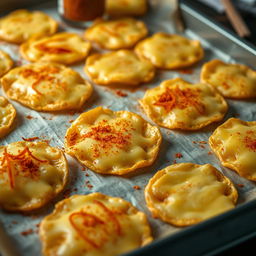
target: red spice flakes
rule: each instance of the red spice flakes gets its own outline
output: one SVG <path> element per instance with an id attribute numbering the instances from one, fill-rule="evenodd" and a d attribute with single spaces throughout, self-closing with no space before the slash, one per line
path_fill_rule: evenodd
<path id="1" fill-rule="evenodd" d="M 70 197 L 71 191 L 71 189 L 66 189 L 63 193 L 63 197 L 66 198 Z"/>
<path id="2" fill-rule="evenodd" d="M 22 137 L 23 140 L 25 141 L 32 142 L 30 141 L 34 141 L 38 139 L 39 139 L 39 137 L 35 137 L 27 138 Z"/>
<path id="3" fill-rule="evenodd" d="M 83 171 L 87 171 L 87 168 L 83 166 L 81 170 Z"/>
<path id="4" fill-rule="evenodd" d="M 244 184 L 236 184 L 237 186 L 243 188 L 244 186 Z"/>
<path id="5" fill-rule="evenodd" d="M 69 120 L 69 123 L 73 123 L 75 121 L 73 120 Z"/>
<path id="6" fill-rule="evenodd" d="M 205 146 L 203 145 L 200 145 L 198 146 L 202 148 L 205 149 Z"/>
<path id="7" fill-rule="evenodd" d="M 121 97 L 127 97 L 128 95 L 128 94 L 121 91 L 122 90 L 119 90 L 115 91 L 116 95 L 120 96 Z"/>
<path id="8" fill-rule="evenodd" d="M 87 173 L 85 173 L 85 176 L 87 177 L 91 176 Z"/>
<path id="9" fill-rule="evenodd" d="M 207 144 L 207 141 L 199 141 L 200 144 Z"/>
<path id="10" fill-rule="evenodd" d="M 45 139 L 43 140 L 42 141 L 48 144 L 50 144 L 50 140 Z M 63 150 L 64 152 L 64 147 Z"/>
<path id="11" fill-rule="evenodd" d="M 42 160 L 34 156 L 27 146 L 23 150 L 19 151 L 17 155 L 14 155 L 7 152 L 7 148 L 4 149 L 3 156 L 1 159 L 1 166 L 5 168 L 4 169 L 7 174 L 8 181 L 11 189 L 15 189 L 15 181 L 14 177 L 16 176 L 27 177 L 34 180 L 38 179 L 39 175 L 39 163 L 48 163 L 48 160 Z M 14 164 L 19 167 L 21 168 L 17 168 L 13 169 Z"/>
<path id="12" fill-rule="evenodd" d="M 34 230 L 32 229 L 27 229 L 29 230 L 25 230 L 19 233 L 23 236 L 27 236 L 30 235 L 34 233 Z"/>
<path id="13" fill-rule="evenodd" d="M 173 160 L 173 164 L 177 164 L 177 161 L 175 160 Z"/>
<path id="14" fill-rule="evenodd" d="M 10 222 L 14 225 L 19 224 L 17 223 L 19 222 L 15 221 Z"/>
<path id="15" fill-rule="evenodd" d="M 178 158 L 182 158 L 184 156 L 179 152 L 175 154 L 175 157 Z"/>
<path id="16" fill-rule="evenodd" d="M 93 185 L 91 185 L 89 180 L 88 180 L 84 183 L 86 183 L 86 187 L 89 189 L 92 189 L 93 187 Z"/>
<path id="17" fill-rule="evenodd" d="M 210 150 L 208 153 L 208 155 L 212 155 L 213 154 Z"/>
<path id="18" fill-rule="evenodd" d="M 253 138 L 250 136 L 245 136 L 244 139 L 245 146 L 249 149 L 254 152 L 256 152 L 256 135 L 255 138 Z M 254 132 L 252 131 L 253 132 L 252 135 L 254 135 Z"/>
<path id="19" fill-rule="evenodd" d="M 34 117 L 30 115 L 27 115 L 26 118 L 30 120 L 33 119 L 34 119 Z"/>
<path id="20" fill-rule="evenodd" d="M 142 188 L 140 186 L 136 185 L 132 187 L 134 188 L 132 189 L 139 190 Z"/>
<path id="21" fill-rule="evenodd" d="M 59 73 L 60 69 L 58 67 L 44 66 L 43 66 L 37 70 L 35 70 L 28 68 L 24 69 L 20 74 L 21 75 L 25 78 L 33 78 L 34 81 L 31 86 L 34 91 L 39 95 L 43 95 L 42 94 L 39 90 L 38 92 L 37 86 L 43 81 L 46 81 L 50 83 L 55 83 L 56 85 L 60 84 L 58 81 L 58 79 L 51 75 L 58 73 Z"/>
<path id="22" fill-rule="evenodd" d="M 197 100 L 200 93 L 200 89 L 192 89 L 188 88 L 184 89 L 181 90 L 181 89 L 177 87 L 173 89 L 167 88 L 166 87 L 166 91 L 160 95 L 156 102 L 155 101 L 154 105 L 164 107 L 167 112 L 169 112 L 174 108 L 184 109 L 193 106 L 200 114 L 204 114 L 205 110 L 205 108 L 204 104 Z"/>
<path id="23" fill-rule="evenodd" d="M 180 73 L 183 74 L 193 74 L 194 70 L 192 69 L 180 69 L 176 71 Z"/>
<path id="24" fill-rule="evenodd" d="M 89 243 L 92 248 L 98 249 L 103 247 L 105 243 L 111 239 L 109 234 L 115 232 L 117 236 L 120 236 L 124 233 L 117 217 L 119 213 L 115 212 L 111 209 L 108 208 L 105 204 L 98 200 L 94 200 L 94 202 L 100 209 L 100 215 L 96 215 L 92 212 L 87 212 L 86 210 L 82 210 L 78 212 L 73 212 L 69 217 L 69 221 L 72 226 L 76 231 L 79 236 L 87 243 Z M 101 232 L 98 232 L 97 239 L 92 239 L 89 231 L 93 229 L 93 227 L 97 227 L 101 227 Z M 80 227 L 82 222 L 82 228 Z"/>
<path id="25" fill-rule="evenodd" d="M 83 139 L 90 138 L 98 142 L 92 149 L 94 153 L 93 154 L 94 157 L 98 157 L 100 156 L 100 152 L 104 151 L 104 154 L 113 153 L 117 152 L 116 149 L 123 149 L 130 143 L 131 135 L 130 130 L 135 130 L 132 126 L 130 121 L 126 120 L 121 120 L 117 122 L 115 122 L 115 126 L 107 124 L 107 120 L 103 120 L 97 125 L 99 126 L 92 127 L 90 131 L 82 136 Z M 77 139 L 72 139 L 75 140 Z"/>

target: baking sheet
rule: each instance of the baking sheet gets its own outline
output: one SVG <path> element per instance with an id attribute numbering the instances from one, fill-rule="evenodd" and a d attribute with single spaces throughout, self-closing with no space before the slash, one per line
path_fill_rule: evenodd
<path id="1" fill-rule="evenodd" d="M 238 205 L 256 198 L 254 183 L 240 177 L 236 173 L 221 166 L 216 157 L 207 153 L 211 150 L 207 144 L 194 143 L 192 142 L 206 141 L 218 124 L 214 124 L 196 132 L 186 132 L 174 131 L 162 128 L 163 142 L 156 162 L 151 166 L 142 169 L 135 174 L 127 177 L 103 176 L 83 168 L 77 161 L 67 155 L 70 169 L 70 181 L 64 192 L 45 208 L 26 215 L 10 213 L 0 211 L 0 220 L 3 224 L 6 231 L 14 240 L 14 246 L 18 248 L 20 255 L 41 255 L 41 247 L 37 232 L 40 220 L 52 211 L 56 202 L 71 194 L 86 194 L 92 192 L 101 192 L 113 196 L 119 196 L 129 201 L 139 209 L 147 214 L 155 240 L 177 232 L 181 229 L 152 218 L 145 204 L 143 190 L 149 179 L 153 176 L 155 172 L 175 162 L 193 162 L 199 164 L 211 163 L 220 170 L 236 184 L 243 184 L 243 187 L 237 186 L 239 197 Z M 202 43 L 205 50 L 205 57 L 199 64 L 194 67 L 192 73 L 168 71 L 158 71 L 156 79 L 152 83 L 143 85 L 135 90 L 122 90 L 128 97 L 121 97 L 116 94 L 119 89 L 112 89 L 94 84 L 94 92 L 91 99 L 84 105 L 83 112 L 98 106 L 102 106 L 116 110 L 126 110 L 138 113 L 144 118 L 152 123 L 140 109 L 137 100 L 143 96 L 146 89 L 156 86 L 163 80 L 177 77 L 181 77 L 190 82 L 198 82 L 201 67 L 204 62 L 217 58 L 231 62 L 236 62 L 231 57 L 218 49 L 213 47 L 188 28 L 184 33 L 189 38 L 199 39 Z M 0 141 L 3 145 L 30 137 L 37 137 L 50 141 L 50 145 L 62 148 L 66 130 L 71 125 L 71 121 L 80 115 L 71 111 L 67 113 L 44 113 L 31 110 L 13 101 L 12 102 L 18 113 L 14 131 Z M 172 33 L 174 30 L 170 21 L 170 9 L 166 4 L 166 0 L 158 1 L 152 1 L 153 9 L 144 19 L 151 33 L 162 31 Z M 240 101 L 228 100 L 229 108 L 225 120 L 232 116 L 235 116 L 248 121 L 256 120 L 256 114 L 255 101 Z M 38 5 L 36 9 L 40 9 L 59 21 L 61 30 L 75 32 L 82 35 L 84 30 L 69 27 L 62 22 L 57 14 L 55 4 L 49 4 Z M 15 61 L 17 66 L 28 63 L 20 57 L 17 46 L 0 41 L 0 48 L 8 52 Z M 80 72 L 83 77 L 88 78 L 83 71 L 84 62 L 71 67 Z M 184 156 L 179 159 L 174 156 L 179 152 Z M 136 190 L 133 186 L 139 186 L 141 190 Z"/>

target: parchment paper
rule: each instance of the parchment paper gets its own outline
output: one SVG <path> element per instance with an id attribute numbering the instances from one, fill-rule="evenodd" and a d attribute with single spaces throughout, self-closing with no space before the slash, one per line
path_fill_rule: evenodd
<path id="1" fill-rule="evenodd" d="M 215 156 L 207 153 L 211 150 L 207 144 L 194 143 L 192 142 L 206 141 L 218 124 L 213 124 L 202 130 L 195 132 L 181 132 L 160 128 L 164 139 L 157 159 L 153 165 L 142 169 L 134 175 L 127 177 L 105 176 L 97 174 L 89 170 L 84 171 L 82 166 L 74 159 L 67 156 L 70 169 L 70 181 L 64 192 L 59 195 L 54 201 L 42 209 L 27 215 L 11 213 L 0 211 L 0 220 L 3 224 L 6 232 L 13 238 L 13 245 L 17 248 L 21 255 L 41 256 L 41 247 L 37 232 L 40 220 L 52 211 L 55 203 L 67 196 L 74 194 L 86 194 L 92 192 L 101 192 L 113 196 L 121 197 L 129 201 L 139 209 L 147 214 L 155 239 L 159 239 L 175 232 L 179 232 L 180 228 L 166 224 L 160 220 L 153 219 L 145 204 L 143 190 L 149 179 L 159 170 L 175 162 L 191 162 L 199 164 L 209 163 L 218 168 L 236 184 L 243 184 L 243 187 L 237 186 L 239 194 L 239 205 L 255 198 L 255 184 L 238 176 L 235 172 L 223 167 Z M 187 29 L 184 33 L 186 37 L 199 39 L 202 43 L 205 50 L 205 58 L 193 68 L 193 74 L 171 71 L 157 71 L 157 77 L 152 83 L 143 85 L 136 90 L 122 90 L 128 97 L 121 97 L 117 95 L 115 90 L 102 86 L 94 85 L 94 92 L 91 99 L 84 105 L 83 112 L 98 106 L 103 106 L 115 110 L 126 110 L 138 113 L 144 118 L 152 123 L 140 109 L 137 100 L 143 96 L 146 89 L 159 85 L 162 80 L 181 77 L 190 82 L 199 82 L 200 69 L 203 63 L 212 59 L 217 58 L 227 61 L 233 61 L 231 57 L 217 49 L 211 48 L 204 39 L 197 37 L 196 33 Z M 46 113 L 33 111 L 16 102 L 12 102 L 18 112 L 14 130 L 1 141 L 2 145 L 22 140 L 22 137 L 39 137 L 50 141 L 50 145 L 62 148 L 66 130 L 71 125 L 70 121 L 76 119 L 80 113 Z M 151 1 L 154 7 L 148 15 L 143 19 L 149 27 L 150 33 L 161 31 L 168 32 L 173 32 L 170 15 L 166 7 L 156 5 L 160 1 Z M 256 120 L 256 112 L 255 103 L 251 101 L 242 101 L 228 100 L 229 108 L 225 120 L 232 116 L 235 116 L 248 121 Z M 40 9 L 60 21 L 61 30 L 72 31 L 82 35 L 84 29 L 76 29 L 69 27 L 63 23 L 58 15 L 54 4 L 45 4 L 33 9 Z M 28 63 L 19 56 L 18 46 L 0 41 L 0 48 L 8 52 L 15 61 L 17 66 Z M 84 78 L 88 78 L 83 71 L 84 61 L 78 65 L 73 66 Z M 179 159 L 174 156 L 179 152 L 184 156 Z M 135 190 L 133 186 L 139 186 L 141 190 Z"/>

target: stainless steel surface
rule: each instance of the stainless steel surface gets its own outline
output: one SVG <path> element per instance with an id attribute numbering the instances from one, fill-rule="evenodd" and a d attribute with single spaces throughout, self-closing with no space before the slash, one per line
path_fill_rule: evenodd
<path id="1" fill-rule="evenodd" d="M 256 58 L 256 48 L 252 45 L 243 40 L 240 39 L 235 35 L 232 32 L 228 31 L 203 15 L 190 7 L 182 3 L 181 7 L 184 20 L 189 29 L 196 32 L 197 35 L 208 43 L 213 49 L 217 49 L 223 52 L 227 57 L 228 55 L 228 60 L 235 60 L 238 62 L 244 63 L 251 66 L 251 67 L 255 68 Z"/>
<path id="2" fill-rule="evenodd" d="M 88 170 L 89 177 L 86 177 L 81 165 L 72 158 L 68 157 L 69 164 L 71 172 L 70 181 L 67 187 L 69 194 L 79 193 L 84 194 L 96 191 L 106 193 L 112 196 L 119 196 L 131 202 L 137 207 L 148 215 L 156 241 L 146 248 L 132 252 L 133 255 L 149 255 L 155 251 L 160 255 L 170 255 L 168 250 L 172 250 L 173 255 L 197 255 L 196 253 L 206 254 L 218 247 L 222 248 L 223 242 L 229 243 L 242 237 L 253 231 L 254 225 L 242 222 L 252 218 L 253 212 L 253 204 L 248 210 L 244 208 L 252 203 L 256 196 L 256 187 L 254 183 L 239 177 L 237 174 L 226 168 L 222 167 L 216 157 L 208 154 L 209 148 L 207 144 L 204 149 L 191 142 L 207 140 L 218 123 L 197 132 L 188 132 L 172 131 L 162 128 L 163 140 L 159 156 L 154 164 L 128 177 L 103 176 Z M 244 184 L 243 188 L 239 187 L 239 205 L 236 209 L 191 227 L 185 228 L 177 228 L 152 218 L 145 204 L 143 193 L 143 189 L 155 172 L 174 162 L 192 162 L 200 164 L 211 163 L 236 183 Z M 137 113 L 148 119 L 138 106 L 137 100 L 143 96 L 146 88 L 157 86 L 161 81 L 179 76 L 191 82 L 198 82 L 199 78 L 201 65 L 210 59 L 219 58 L 225 61 L 240 62 L 250 65 L 255 66 L 256 50 L 238 39 L 186 5 L 182 4 L 181 8 L 183 17 L 186 23 L 185 36 L 200 40 L 203 44 L 206 54 L 204 60 L 194 67 L 192 75 L 174 71 L 158 71 L 157 78 L 154 82 L 140 86 L 136 91 L 126 90 L 127 97 L 123 98 L 116 95 L 116 90 L 94 84 L 95 91 L 91 100 L 83 107 L 84 111 L 100 105 L 116 110 L 129 110 Z M 66 130 L 70 125 L 70 120 L 74 120 L 80 113 L 59 113 L 52 114 L 33 111 L 13 101 L 13 103 L 18 111 L 18 117 L 15 130 L 0 142 L 6 144 L 18 140 L 22 137 L 32 137 L 37 136 L 44 139 L 49 139 L 52 146 L 63 147 L 63 141 Z M 62 199 L 65 193 L 63 193 L 44 209 L 25 215 L 0 211 L 0 219 L 9 235 L 15 239 L 14 245 L 23 255 L 36 256 L 40 255 L 40 243 L 36 232 L 38 223 L 44 216 L 52 211 L 54 203 Z M 170 9 L 152 8 L 149 14 L 144 19 L 148 26 L 151 33 L 159 31 L 173 32 L 173 28 L 170 23 Z M 256 120 L 255 102 L 250 102 L 229 100 L 229 111 L 225 119 L 238 114 L 243 120 Z M 34 8 L 42 10 L 58 20 L 62 30 L 72 31 L 82 35 L 83 30 L 71 28 L 60 21 L 54 4 L 39 5 Z M 0 42 L 0 48 L 9 52 L 18 65 L 27 63 L 19 54 L 18 47 L 4 42 Z M 83 71 L 83 63 L 71 67 L 87 78 Z M 20 233 L 29 229 L 33 230 L 32 234 L 24 236 Z M 183 153 L 183 158 L 179 159 L 174 158 L 177 152 Z M 142 190 L 134 190 L 133 185 L 139 185 Z M 92 190 L 86 186 L 86 181 L 93 185 Z M 155 13 L 160 10 L 165 11 L 164 13 Z M 32 115 L 32 120 L 25 118 Z M 227 235 L 224 230 L 230 231 Z M 152 4 L 158 2 L 152 0 Z M 14 225 L 13 221 L 18 221 Z"/>

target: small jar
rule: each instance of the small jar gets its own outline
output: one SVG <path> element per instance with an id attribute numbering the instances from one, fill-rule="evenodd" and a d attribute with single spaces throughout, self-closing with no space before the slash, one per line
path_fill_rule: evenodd
<path id="1" fill-rule="evenodd" d="M 75 26 L 84 27 L 88 26 L 94 19 L 98 18 L 103 16 L 105 9 L 105 0 L 58 0 L 58 9 L 59 13 L 64 21 L 65 21 L 71 25 Z"/>

